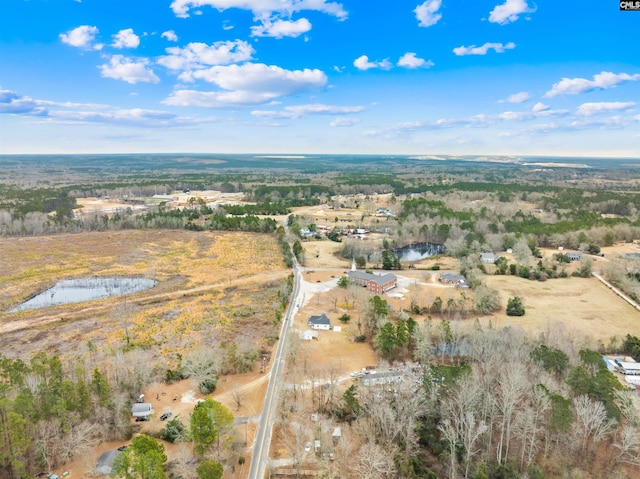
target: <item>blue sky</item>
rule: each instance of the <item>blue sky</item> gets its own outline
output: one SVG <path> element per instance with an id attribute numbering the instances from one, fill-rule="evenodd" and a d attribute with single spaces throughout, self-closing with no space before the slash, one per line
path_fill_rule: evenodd
<path id="1" fill-rule="evenodd" d="M 146 152 L 472 154 L 622 156 L 640 156 L 640 55 L 638 48 L 640 12 L 620 11 L 616 0 L 553 1 L 509 0 L 120 0 L 3 0 L 0 21 L 0 153 L 95 153 Z"/>

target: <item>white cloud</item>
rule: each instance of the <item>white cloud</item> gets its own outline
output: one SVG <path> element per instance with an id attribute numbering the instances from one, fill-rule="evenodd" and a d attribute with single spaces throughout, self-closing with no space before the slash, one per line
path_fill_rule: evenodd
<path id="1" fill-rule="evenodd" d="M 59 35 L 63 43 L 79 48 L 98 50 L 102 49 L 103 45 L 94 43 L 95 38 L 99 31 L 96 26 L 83 25 Z"/>
<path id="2" fill-rule="evenodd" d="M 259 37 L 271 37 L 279 39 L 285 37 L 297 37 L 311 30 L 312 26 L 310 22 L 305 18 L 301 18 L 295 21 L 289 20 L 279 20 L 273 21 L 269 20 L 265 21 L 260 25 L 251 27 L 251 35 Z"/>
<path id="3" fill-rule="evenodd" d="M 490 13 L 489 22 L 496 23 L 503 25 L 517 21 L 522 13 L 532 13 L 537 9 L 529 7 L 526 0 L 506 0 L 504 4 L 497 5 Z"/>
<path id="4" fill-rule="evenodd" d="M 293 70 L 287 70 L 277 66 L 254 63 L 247 63 L 240 65 L 214 66 L 209 69 L 196 71 L 188 76 L 195 79 L 201 79 L 213 83 L 226 90 L 237 90 L 257 92 L 272 92 L 277 96 L 293 94 L 305 91 L 314 90 L 325 86 L 327 79 L 326 75 L 321 71 L 316 69 Z"/>
<path id="5" fill-rule="evenodd" d="M 401 67 L 410 68 L 429 68 L 435 65 L 431 60 L 427 61 L 423 59 L 416 56 L 416 53 L 412 52 L 407 52 L 398 60 L 397 65 Z"/>
<path id="6" fill-rule="evenodd" d="M 162 38 L 166 38 L 169 41 L 176 42 L 178 41 L 178 37 L 174 31 L 173 30 L 170 30 L 163 32 L 161 35 Z"/>
<path id="7" fill-rule="evenodd" d="M 172 47 L 165 49 L 169 55 L 158 58 L 157 63 L 172 70 L 178 70 L 199 69 L 207 66 L 222 65 L 250 60 L 254 52 L 253 47 L 247 42 L 240 40 L 234 41 L 224 41 L 216 42 L 210 45 L 203 43 L 196 42 L 187 44 L 184 48 L 176 47 Z"/>
<path id="8" fill-rule="evenodd" d="M 346 19 L 348 14 L 340 3 L 323 0 L 174 0 L 170 6 L 174 13 L 178 17 L 185 18 L 189 16 L 189 10 L 193 8 L 198 8 L 204 6 L 209 6 L 220 11 L 232 8 L 235 8 L 252 11 L 257 18 L 270 18 L 274 12 L 286 15 L 302 11 L 317 11 L 332 15 L 340 19 Z"/>
<path id="9" fill-rule="evenodd" d="M 491 48 L 497 53 L 503 53 L 507 50 L 515 48 L 515 43 L 511 42 L 506 44 L 498 43 L 490 43 L 488 42 L 483 45 L 478 47 L 474 45 L 468 47 L 462 46 L 453 49 L 454 53 L 459 56 L 470 55 L 486 55 Z"/>
<path id="10" fill-rule="evenodd" d="M 577 119 L 565 126 L 565 129 L 576 130 L 595 129 L 595 128 L 603 130 L 612 129 L 623 129 L 633 124 L 638 121 L 638 117 L 624 116 L 610 116 L 612 117 L 598 118 L 583 118 Z"/>
<path id="11" fill-rule="evenodd" d="M 535 112 L 541 112 L 549 110 L 549 106 L 546 105 L 540 102 L 538 102 L 533 106 L 532 111 Z"/>
<path id="12" fill-rule="evenodd" d="M 499 100 L 499 103 L 522 103 L 526 101 L 530 98 L 530 96 L 528 92 L 521 92 L 510 95 L 506 98 L 502 100 Z"/>
<path id="13" fill-rule="evenodd" d="M 180 117 L 172 113 L 165 111 L 136 108 L 130 109 L 124 109 L 104 104 L 80 103 L 33 99 L 9 90 L 0 90 L 0 113 L 44 117 L 47 123 L 75 124 L 88 123 L 97 123 L 143 127 L 170 127 L 217 121 L 218 119 L 211 117 L 192 118 L 188 117 Z"/>
<path id="14" fill-rule="evenodd" d="M 438 12 L 441 6 L 441 0 L 428 0 L 423 3 L 417 6 L 414 10 L 416 17 L 419 22 L 419 27 L 428 27 L 436 24 L 443 16 Z"/>
<path id="15" fill-rule="evenodd" d="M 635 102 L 587 102 L 589 103 L 584 103 L 579 106 L 576 112 L 577 115 L 582 116 L 591 116 L 596 114 L 614 111 L 626 110 L 635 106 Z"/>
<path id="16" fill-rule="evenodd" d="M 532 107 L 531 111 L 524 111 L 516 112 L 508 111 L 497 115 L 496 118 L 505 121 L 522 121 L 553 116 L 564 116 L 570 113 L 566 110 L 552 110 L 545 104 L 538 102 Z"/>
<path id="17" fill-rule="evenodd" d="M 247 63 L 240 65 L 215 66 L 208 69 L 183 73 L 179 78 L 184 81 L 203 80 L 214 84 L 226 91 L 205 92 L 193 90 L 178 90 L 165 100 L 165 104 L 202 106 L 215 108 L 232 105 L 243 106 L 262 104 L 279 97 L 316 90 L 325 86 L 327 82 L 327 76 L 321 71 L 316 69 L 292 70 L 287 70 L 280 67 L 253 63 Z"/>
<path id="18" fill-rule="evenodd" d="M 353 114 L 358 113 L 364 110 L 364 106 L 338 106 L 319 104 L 307 104 L 305 105 L 286 106 L 283 111 L 272 111 L 256 110 L 251 112 L 252 115 L 262 118 L 277 119 L 294 118 L 298 118 L 309 115 L 324 115 Z"/>
<path id="19" fill-rule="evenodd" d="M 126 81 L 131 84 L 144 82 L 151 83 L 158 83 L 160 80 L 148 66 L 150 62 L 146 59 L 140 59 L 135 61 L 122 55 L 115 55 L 111 57 L 109 64 L 103 64 L 98 67 L 101 71 L 103 77 Z"/>
<path id="20" fill-rule="evenodd" d="M 124 48 L 137 48 L 140 43 L 140 38 L 133 31 L 130 27 L 129 29 L 120 30 L 117 34 L 113 35 L 114 41 L 111 45 L 115 48 L 121 49 Z"/>
<path id="21" fill-rule="evenodd" d="M 166 99 L 161 103 L 174 106 L 194 106 L 206 108 L 220 108 L 250 106 L 265 103 L 277 96 L 267 92 L 227 91 L 209 91 L 185 90 L 176 90 Z"/>
<path id="22" fill-rule="evenodd" d="M 14 91 L 0 89 L 0 113 L 11 114 L 20 114 L 40 116 L 46 116 L 48 112 L 34 100 L 29 97 L 21 95 Z"/>
<path id="23" fill-rule="evenodd" d="M 640 74 L 635 74 L 631 75 L 626 73 L 621 73 L 617 74 L 604 71 L 594 76 L 592 81 L 584 78 L 564 78 L 559 82 L 555 83 L 552 87 L 544 96 L 548 98 L 563 94 L 578 94 L 587 92 L 598 89 L 607 89 L 615 87 L 619 84 L 628 81 L 635 81 L 640 80 Z"/>
<path id="24" fill-rule="evenodd" d="M 347 127 L 352 126 L 358 123 L 357 119 L 339 117 L 339 118 L 334 119 L 330 124 L 331 127 Z"/>
<path id="25" fill-rule="evenodd" d="M 362 55 L 353 62 L 354 66 L 360 70 L 366 70 L 375 68 L 379 68 L 384 70 L 388 70 L 392 68 L 392 64 L 386 59 L 376 62 L 370 62 L 367 55 Z"/>

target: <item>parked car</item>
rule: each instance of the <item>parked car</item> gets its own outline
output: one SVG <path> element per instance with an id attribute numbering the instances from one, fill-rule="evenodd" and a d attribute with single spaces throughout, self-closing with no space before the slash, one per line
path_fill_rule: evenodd
<path id="1" fill-rule="evenodd" d="M 137 418 L 136 416 L 135 422 L 142 422 L 149 421 L 149 417 L 147 416 L 138 416 Z"/>
<path id="2" fill-rule="evenodd" d="M 170 412 L 166 412 L 160 416 L 160 420 L 162 421 L 166 420 L 172 416 L 172 413 Z"/>
<path id="3" fill-rule="evenodd" d="M 311 443 L 309 442 L 307 442 L 305 446 L 305 452 L 310 452 L 311 450 Z"/>
<path id="4" fill-rule="evenodd" d="M 126 450 L 128 446 L 126 445 L 125 445 L 118 447 L 117 450 L 122 452 L 122 451 Z"/>

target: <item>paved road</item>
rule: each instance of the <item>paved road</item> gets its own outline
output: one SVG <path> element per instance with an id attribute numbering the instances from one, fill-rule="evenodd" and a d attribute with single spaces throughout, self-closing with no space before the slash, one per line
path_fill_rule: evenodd
<path id="1" fill-rule="evenodd" d="M 249 479 L 263 479 L 268 458 L 273 426 L 273 417 L 284 366 L 288 335 L 299 300 L 300 291 L 301 271 L 294 257 L 293 269 L 294 273 L 294 283 L 290 303 L 283 321 L 279 339 L 274 358 L 268 386 L 256 437 L 249 473 Z"/>

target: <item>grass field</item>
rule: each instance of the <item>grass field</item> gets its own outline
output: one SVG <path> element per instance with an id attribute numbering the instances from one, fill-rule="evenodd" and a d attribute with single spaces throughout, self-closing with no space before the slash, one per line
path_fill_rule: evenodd
<path id="1" fill-rule="evenodd" d="M 42 237 L 16 238 L 0 238 L 0 249 L 3 253 L 3 260 L 0 264 L 0 308 L 4 311 L 62 279 L 92 276 L 146 276 L 159 282 L 155 288 L 130 295 L 10 314 L 0 312 L 0 347 L 4 354 L 28 356 L 30 352 L 44 350 L 53 353 L 79 352 L 90 341 L 96 346 L 113 350 L 123 345 L 125 340 L 123 320 L 112 313 L 115 305 L 128 304 L 131 310 L 127 317 L 129 341 L 134 345 L 167 355 L 213 341 L 232 340 L 250 324 L 246 337 L 252 341 L 259 341 L 271 332 L 277 293 L 288 272 L 284 267 L 277 244 L 271 236 L 247 233 L 221 233 L 157 230 L 70 234 Z"/>

